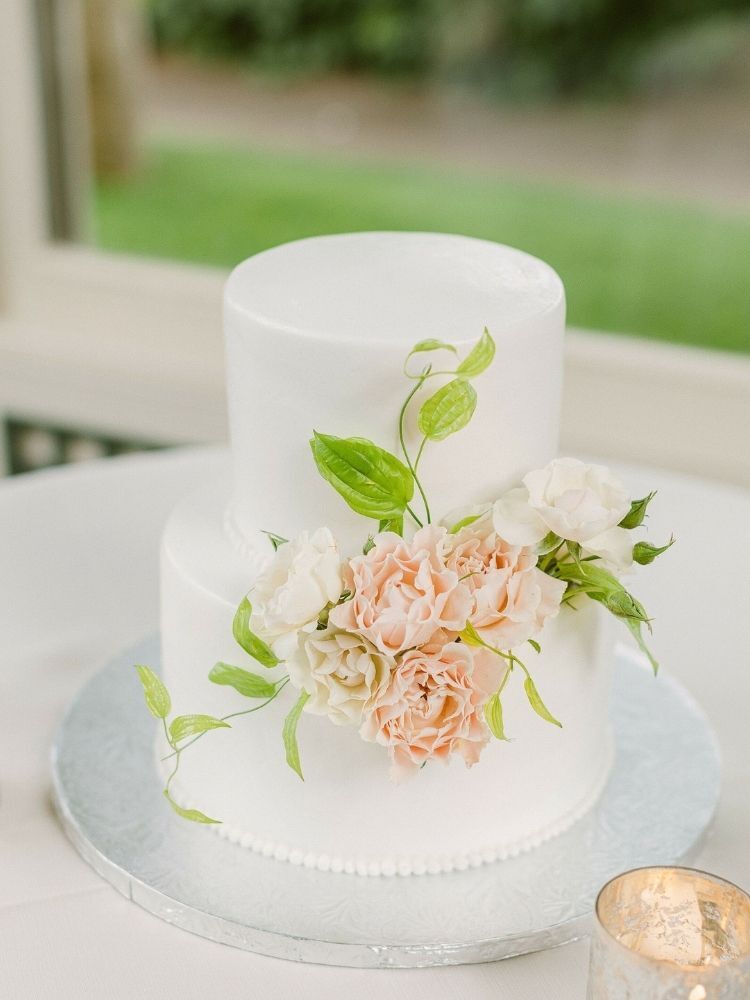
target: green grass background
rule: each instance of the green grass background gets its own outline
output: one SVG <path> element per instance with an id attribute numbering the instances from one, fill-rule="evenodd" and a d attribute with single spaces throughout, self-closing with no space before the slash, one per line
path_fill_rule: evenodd
<path id="1" fill-rule="evenodd" d="M 694 206 L 464 172 L 329 159 L 228 148 L 161 143 L 151 148 L 139 175 L 122 181 L 102 183 L 97 187 L 95 210 L 97 243 L 106 249 L 230 267 L 256 251 L 288 240 L 318 234 L 368 229 L 433 230 L 463 233 L 514 245 L 548 261 L 561 274 L 567 288 L 570 324 L 731 351 L 750 352 L 750 217 Z"/>

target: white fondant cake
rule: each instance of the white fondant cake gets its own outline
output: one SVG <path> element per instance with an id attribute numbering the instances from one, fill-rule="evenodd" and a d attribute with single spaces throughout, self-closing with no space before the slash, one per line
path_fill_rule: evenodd
<path id="1" fill-rule="evenodd" d="M 363 437 L 397 452 L 395 418 L 404 399 L 403 362 L 415 342 L 428 336 L 469 348 L 487 326 L 497 342 L 497 361 L 477 381 L 479 401 L 473 423 L 426 454 L 419 472 L 441 510 L 492 499 L 557 453 L 565 295 L 559 278 L 547 265 L 517 250 L 463 237 L 426 234 L 369 233 L 304 240 L 262 253 L 239 266 L 227 283 L 225 307 L 229 401 L 234 467 L 233 482 L 213 483 L 176 509 L 165 531 L 162 558 L 163 674 L 177 713 L 204 712 L 222 716 L 248 707 L 233 689 L 209 684 L 207 674 L 219 660 L 258 670 L 232 639 L 232 615 L 272 551 L 265 530 L 287 537 L 326 524 L 352 556 L 361 548 L 367 525 L 318 476 L 307 444 L 312 430 Z M 544 628 L 542 653 L 532 655 L 535 679 L 563 728 L 551 727 L 528 709 L 522 685 L 509 686 L 504 698 L 505 728 L 512 742 L 492 741 L 471 770 L 459 760 L 425 767 L 404 785 L 392 783 L 382 747 L 359 739 L 356 729 L 333 726 L 323 717 L 303 714 L 298 733 L 306 781 L 286 766 L 281 725 L 297 695 L 288 688 L 269 706 L 212 735 L 185 757 L 173 790 L 179 801 L 223 820 L 218 831 L 263 854 L 325 870 L 378 874 L 444 871 L 507 857 L 561 831 L 588 809 L 602 788 L 612 760 L 607 712 L 609 659 L 597 609 L 587 601 L 575 612 L 565 609 Z M 407 426 L 407 442 L 417 441 L 416 428 Z"/>

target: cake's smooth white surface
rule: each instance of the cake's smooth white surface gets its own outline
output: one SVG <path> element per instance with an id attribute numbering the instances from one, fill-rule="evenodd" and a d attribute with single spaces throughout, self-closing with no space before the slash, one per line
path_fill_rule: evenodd
<path id="1" fill-rule="evenodd" d="M 307 528 L 330 525 L 342 542 L 361 546 L 363 523 L 314 472 L 308 442 L 313 429 L 332 435 L 366 437 L 397 454 L 397 416 L 410 386 L 401 371 L 408 351 L 421 338 L 443 339 L 467 351 L 487 326 L 499 346 L 496 361 L 476 382 L 479 402 L 470 426 L 425 452 L 420 468 L 438 510 L 445 512 L 471 501 L 492 500 L 529 470 L 543 465 L 557 454 L 565 296 L 559 277 L 549 266 L 528 255 L 494 243 L 457 236 L 414 233 L 369 233 L 308 239 L 266 251 L 242 263 L 229 277 L 224 300 L 229 414 L 236 484 L 230 513 L 238 533 L 252 539 L 259 528 L 290 537 Z M 419 370 L 427 359 L 424 354 L 412 359 L 412 370 Z M 431 359 L 449 366 L 452 355 L 444 353 Z M 441 381 L 433 378 L 425 392 L 435 392 Z M 419 438 L 412 421 L 410 436 L 418 445 Z M 410 412 L 418 412 L 419 396 Z"/>
<path id="2" fill-rule="evenodd" d="M 487 326 L 498 344 L 495 363 L 475 381 L 480 403 L 469 427 L 426 450 L 420 472 L 438 516 L 460 505 L 491 499 L 557 454 L 565 299 L 560 279 L 546 264 L 510 248 L 463 237 L 423 234 L 372 233 L 305 240 L 263 253 L 240 265 L 228 280 L 225 299 L 225 328 L 234 474 L 227 483 L 212 484 L 177 508 L 165 532 L 162 559 L 162 663 L 176 711 L 224 715 L 250 705 L 232 690 L 211 685 L 206 675 L 218 659 L 262 671 L 232 640 L 232 615 L 271 551 L 264 529 L 289 537 L 301 530 L 329 526 L 348 555 L 357 553 L 372 526 L 352 513 L 316 472 L 307 442 L 312 431 L 369 438 L 397 453 L 396 420 L 409 386 L 402 373 L 404 358 L 416 341 L 430 337 L 450 341 L 465 353 Z M 524 653 L 547 705 L 565 726 L 561 731 L 535 716 L 525 699 L 521 679 L 513 678 L 503 699 L 508 743 L 492 741 L 471 771 L 460 760 L 427 766 L 403 786 L 391 783 L 386 751 L 319 717 L 303 714 L 298 731 L 305 783 L 286 765 L 280 727 L 296 696 L 287 688 L 273 704 L 204 739 L 183 758 L 175 791 L 179 800 L 224 821 L 220 831 L 247 846 L 285 860 L 331 870 L 381 874 L 448 870 L 512 855 L 566 828 L 592 804 L 607 777 L 612 752 L 607 713 L 609 658 L 595 607 L 585 603 L 579 612 L 563 611 L 540 635 L 543 654 Z M 410 426 L 406 435 L 413 448 L 418 436 Z"/>
<path id="3" fill-rule="evenodd" d="M 355 729 L 331 725 L 325 718 L 304 714 L 297 729 L 305 782 L 286 765 L 281 735 L 282 721 L 297 696 L 289 689 L 268 707 L 233 722 L 233 729 L 214 732 L 184 755 L 174 792 L 181 804 L 198 808 L 223 822 L 218 831 L 255 850 L 308 866 L 370 875 L 445 871 L 515 855 L 566 829 L 591 806 L 601 790 L 612 762 L 607 703 L 611 661 L 595 606 L 588 601 L 577 611 L 564 611 L 544 629 L 542 653 L 524 655 L 549 708 L 563 723 L 562 731 L 538 718 L 526 703 L 521 676 L 512 678 L 503 700 L 508 742 L 491 741 L 472 770 L 455 758 L 448 767 L 432 763 L 404 784 L 392 784 L 384 748 L 361 741 Z M 251 705 L 230 689 L 211 685 L 205 677 L 215 661 L 224 660 L 256 671 L 260 668 L 232 641 L 232 616 L 254 573 L 225 536 L 222 514 L 228 493 L 224 484 L 215 484 L 183 502 L 173 514 L 165 534 L 162 555 L 162 632 L 164 675 L 176 713 L 203 712 L 222 716 Z"/>

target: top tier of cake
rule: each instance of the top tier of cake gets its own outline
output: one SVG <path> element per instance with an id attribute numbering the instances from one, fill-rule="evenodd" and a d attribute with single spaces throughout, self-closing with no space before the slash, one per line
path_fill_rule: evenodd
<path id="1" fill-rule="evenodd" d="M 316 473 L 308 443 L 313 430 L 345 437 L 365 437 L 398 454 L 397 415 L 411 385 L 401 373 L 405 357 L 415 342 L 429 337 L 449 341 L 465 354 L 487 326 L 497 344 L 497 356 L 491 368 L 477 380 L 479 406 L 469 427 L 426 451 L 419 471 L 439 512 L 493 498 L 531 469 L 545 464 L 557 451 L 565 296 L 560 279 L 548 265 L 515 249 L 468 237 L 415 233 L 368 233 L 310 238 L 269 250 L 242 263 L 231 275 L 225 291 L 225 323 L 230 424 L 235 471 L 235 492 L 230 511 L 235 532 L 251 542 L 261 529 L 288 536 L 326 524 L 343 540 L 361 544 L 364 524 Z M 407 427 L 407 443 L 416 451 L 420 437 L 413 420 Z M 452 354 L 433 356 L 451 368 Z M 424 354 L 411 360 L 417 371 L 426 361 Z M 435 377 L 426 392 L 435 392 L 441 381 Z"/>

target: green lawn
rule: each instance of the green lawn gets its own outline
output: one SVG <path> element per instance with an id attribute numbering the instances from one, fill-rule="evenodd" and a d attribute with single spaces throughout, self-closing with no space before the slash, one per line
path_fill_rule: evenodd
<path id="1" fill-rule="evenodd" d="M 256 251 L 292 239 L 315 234 L 368 229 L 440 230 L 474 235 L 518 246 L 550 262 L 566 283 L 571 324 L 727 350 L 750 352 L 750 217 L 641 198 L 605 195 L 573 188 L 413 166 L 377 165 L 219 147 L 161 144 L 152 149 L 141 173 L 135 179 L 100 185 L 96 198 L 97 243 L 107 249 L 221 265 L 232 265 Z"/>

